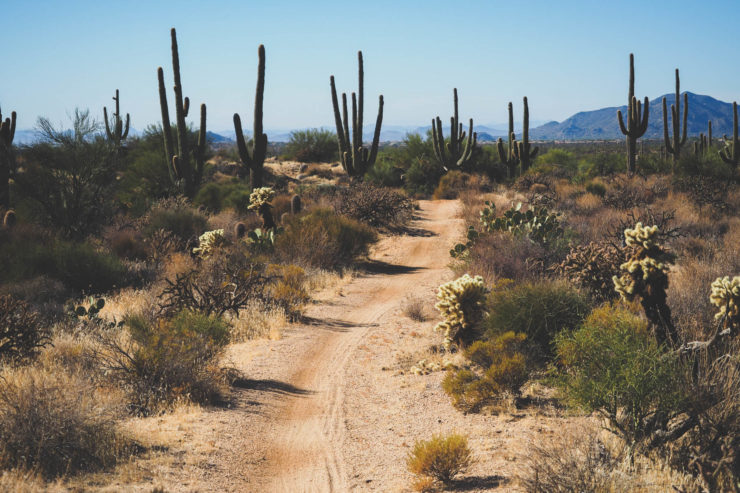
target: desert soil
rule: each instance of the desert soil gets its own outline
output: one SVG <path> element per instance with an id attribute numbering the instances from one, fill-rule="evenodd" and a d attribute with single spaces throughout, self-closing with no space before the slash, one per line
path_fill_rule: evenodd
<path id="1" fill-rule="evenodd" d="M 138 461 L 129 475 L 122 475 L 102 489 L 144 489 L 160 486 L 169 491 L 319 492 L 370 491 L 388 492 L 409 491 L 414 478 L 406 470 L 405 459 L 416 440 L 430 438 L 433 433 L 459 432 L 467 435 L 478 462 L 452 486 L 455 491 L 516 491 L 516 472 L 529 439 L 544 439 L 560 422 L 549 408 L 534 408 L 523 411 L 466 415 L 453 408 L 441 388 L 442 370 L 419 376 L 410 370 L 420 359 L 441 360 L 429 349 L 440 344 L 441 335 L 432 331 L 437 319 L 433 306 L 437 285 L 454 278 L 449 266 L 449 248 L 464 234 L 457 201 L 422 201 L 410 233 L 385 237 L 373 248 L 368 263 L 329 300 L 309 306 L 305 323 L 291 326 L 278 341 L 257 340 L 231 346 L 227 362 L 246 375 L 235 390 L 236 397 L 230 407 L 187 410 L 138 423 L 139 431 L 150 429 L 153 439 L 170 440 L 158 460 Z M 412 297 L 425 301 L 428 320 L 417 323 L 404 315 L 403 308 Z"/>

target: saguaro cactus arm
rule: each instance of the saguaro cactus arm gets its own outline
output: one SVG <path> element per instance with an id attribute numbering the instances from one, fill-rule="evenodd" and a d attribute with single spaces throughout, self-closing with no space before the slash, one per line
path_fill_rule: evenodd
<path id="1" fill-rule="evenodd" d="M 122 141 L 126 140 L 130 126 L 130 116 L 127 112 L 124 126 L 123 120 L 120 115 L 120 105 L 119 90 L 116 88 L 116 95 L 112 98 L 115 102 L 115 112 L 112 119 L 109 121 L 108 115 L 106 106 L 103 108 L 105 128 L 108 140 L 115 144 L 116 147 L 120 147 Z"/>
<path id="2" fill-rule="evenodd" d="M 737 103 L 733 101 L 733 134 L 732 143 L 726 143 L 725 148 L 719 151 L 719 154 L 722 160 L 726 163 L 736 167 L 740 164 L 740 146 L 738 140 L 738 122 Z M 724 140 L 728 140 L 727 135 Z"/>
<path id="3" fill-rule="evenodd" d="M 521 164 L 522 172 L 527 171 L 531 165 L 532 161 L 537 155 L 539 150 L 537 146 L 530 150 L 531 146 L 529 142 L 528 131 L 529 133 L 529 113 L 527 97 L 523 97 L 523 104 L 524 108 L 523 117 L 522 140 L 518 142 L 515 152 L 515 156 L 520 160 Z"/>
<path id="4" fill-rule="evenodd" d="M 455 88 L 453 92 L 454 113 L 450 120 L 450 140 L 446 145 L 442 127 L 441 119 L 438 117 L 432 120 L 432 125 L 433 145 L 435 157 L 445 170 L 448 170 L 454 166 L 460 167 L 471 159 L 474 148 L 477 142 L 477 133 L 473 133 L 473 119 L 469 119 L 469 129 L 467 133 L 463 131 L 463 125 L 459 122 L 458 101 L 457 89 Z M 467 141 L 463 144 L 467 136 Z"/>
<path id="5" fill-rule="evenodd" d="M 263 44 L 258 47 L 258 74 L 255 95 L 255 100 L 253 130 L 253 139 L 251 153 L 245 140 L 240 117 L 238 113 L 234 113 L 233 118 L 239 155 L 243 166 L 250 170 L 250 178 L 252 189 L 262 187 L 262 176 L 264 161 L 266 157 L 268 140 L 266 135 L 263 130 L 263 106 L 265 78 L 265 50 Z"/>

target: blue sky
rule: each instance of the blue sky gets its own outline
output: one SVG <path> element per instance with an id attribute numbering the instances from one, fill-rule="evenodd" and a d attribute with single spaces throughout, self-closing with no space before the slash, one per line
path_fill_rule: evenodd
<path id="1" fill-rule="evenodd" d="M 266 46 L 267 66 L 264 122 L 268 129 L 302 128 L 333 124 L 328 76 L 335 74 L 340 92 L 356 89 L 356 51 L 362 49 L 365 61 L 366 126 L 374 119 L 378 94 L 384 94 L 386 124 L 422 125 L 438 114 L 445 120 L 452 112 L 452 87 L 459 88 L 461 117 L 481 123 L 505 122 L 507 101 L 514 101 L 518 120 L 522 96 L 528 96 L 532 120 L 563 120 L 575 112 L 626 103 L 629 52 L 635 52 L 637 96 L 652 98 L 674 90 L 674 68 L 681 69 L 682 89 L 728 101 L 740 99 L 740 64 L 732 57 L 738 50 L 737 21 L 740 16 L 740 2 L 726 1 L 700 5 L 689 1 L 498 1 L 377 0 L 364 2 L 318 0 L 166 1 L 70 1 L 0 0 L 0 31 L 6 48 L 0 58 L 0 104 L 5 113 L 15 109 L 19 114 L 19 128 L 32 128 L 40 115 L 62 123 L 75 107 L 90 108 L 99 118 L 117 87 L 121 92 L 122 110 L 131 114 L 133 126 L 140 129 L 160 119 L 155 69 L 162 65 L 168 85 L 172 85 L 169 28 L 177 27 L 184 90 L 194 103 L 208 104 L 210 129 L 220 131 L 232 128 L 232 113 L 239 111 L 250 130 L 255 88 L 258 44 Z"/>

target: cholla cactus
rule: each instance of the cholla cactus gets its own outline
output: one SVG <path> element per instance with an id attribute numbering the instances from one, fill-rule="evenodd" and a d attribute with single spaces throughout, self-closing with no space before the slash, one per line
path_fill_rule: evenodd
<path id="1" fill-rule="evenodd" d="M 199 247 L 193 249 L 193 253 L 203 258 L 208 257 L 218 249 L 228 243 L 225 237 L 223 229 L 216 229 L 218 230 L 209 231 L 203 234 L 199 238 Z"/>
<path id="2" fill-rule="evenodd" d="M 261 187 L 259 188 L 255 188 L 250 195 L 250 203 L 248 207 L 249 209 L 256 210 L 262 218 L 263 225 L 263 229 L 268 230 L 276 227 L 271 210 L 271 202 L 275 196 L 275 191 L 269 187 Z"/>
<path id="3" fill-rule="evenodd" d="M 270 187 L 262 187 L 258 188 L 255 188 L 250 195 L 250 202 L 248 208 L 250 209 L 259 211 L 264 205 L 270 206 L 270 202 L 272 201 L 275 196 L 275 191 Z"/>
<path id="4" fill-rule="evenodd" d="M 726 324 L 732 329 L 740 327 L 740 276 L 736 276 L 731 279 L 727 275 L 723 278 L 717 278 L 711 285 L 710 302 L 720 309 L 715 316 L 716 320 L 726 319 Z"/>
<path id="5" fill-rule="evenodd" d="M 677 336 L 671 320 L 671 312 L 666 303 L 666 291 L 668 287 L 668 273 L 675 256 L 663 248 L 658 241 L 658 226 L 647 227 L 639 221 L 632 230 L 628 228 L 624 232 L 626 245 L 630 250 L 630 258 L 620 266 L 621 276 L 612 278 L 616 290 L 622 298 L 628 301 L 638 298 L 645 311 L 646 316 L 654 328 L 659 343 L 668 342 L 677 343 Z"/>
<path id="6" fill-rule="evenodd" d="M 485 286 L 482 276 L 472 277 L 466 274 L 456 280 L 441 285 L 438 290 L 437 297 L 439 301 L 435 307 L 445 319 L 435 327 L 435 330 L 442 330 L 445 334 L 445 346 L 449 347 L 454 341 L 461 345 L 469 339 L 471 328 L 480 320 L 482 313 L 482 302 L 489 291 Z"/>

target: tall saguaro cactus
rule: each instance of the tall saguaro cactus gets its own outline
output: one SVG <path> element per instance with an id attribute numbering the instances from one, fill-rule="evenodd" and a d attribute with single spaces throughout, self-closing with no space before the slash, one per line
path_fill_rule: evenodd
<path id="1" fill-rule="evenodd" d="M 0 207 L 7 209 L 10 205 L 10 201 L 9 184 L 11 172 L 13 165 L 13 158 L 12 145 L 14 137 L 16 125 L 16 112 L 11 112 L 11 116 L 3 120 L 1 110 L 0 113 Z"/>
<path id="2" fill-rule="evenodd" d="M 382 123 L 384 102 L 383 95 L 379 95 L 379 105 L 374 134 L 370 150 L 363 146 L 364 83 L 364 73 L 362 52 L 358 50 L 358 77 L 359 81 L 358 94 L 352 93 L 352 132 L 350 136 L 347 99 L 346 93 L 342 93 L 342 113 L 340 111 L 334 76 L 330 76 L 330 84 L 340 158 L 343 166 L 348 175 L 354 177 L 362 177 L 375 162 L 377 154 Z"/>
<path id="3" fill-rule="evenodd" d="M 678 161 L 680 157 L 681 148 L 685 143 L 687 138 L 688 118 L 688 93 L 684 94 L 683 128 L 682 133 L 680 118 L 681 114 L 680 95 L 680 86 L 679 69 L 675 69 L 676 86 L 675 93 L 675 104 L 671 104 L 672 130 L 673 142 L 671 143 L 668 130 L 668 115 L 666 98 L 664 97 L 662 101 L 664 132 L 664 139 L 667 153 L 672 154 L 674 163 Z"/>
<path id="4" fill-rule="evenodd" d="M 454 106 L 454 114 L 450 120 L 450 142 L 446 144 L 443 133 L 441 120 L 439 116 L 432 120 L 432 126 L 433 144 L 435 156 L 444 169 L 448 170 L 454 167 L 460 167 L 471 159 L 473 150 L 477 141 L 477 133 L 473 133 L 473 119 L 469 119 L 469 129 L 467 134 L 463 130 L 463 124 L 459 122 L 458 109 L 458 98 L 457 89 L 453 88 Z"/>
<path id="5" fill-rule="evenodd" d="M 268 141 L 267 136 L 263 131 L 263 104 L 265 73 L 265 50 L 263 44 L 258 47 L 258 73 L 255 97 L 253 132 L 253 138 L 251 146 L 251 152 L 245 140 L 240 117 L 238 113 L 234 113 L 233 119 L 240 159 L 243 166 L 250 170 L 250 182 L 252 189 L 263 187 L 263 166 L 267 151 L 267 145 Z"/>
<path id="6" fill-rule="evenodd" d="M 126 140 L 129 131 L 130 121 L 130 116 L 127 112 L 124 126 L 123 120 L 120 115 L 120 107 L 119 90 L 116 88 L 116 95 L 112 98 L 115 102 L 115 112 L 112 119 L 109 121 L 108 115 L 106 106 L 103 110 L 106 133 L 108 139 L 116 148 L 120 148 L 122 141 Z"/>
<path id="7" fill-rule="evenodd" d="M 524 107 L 523 118 L 522 139 L 515 148 L 515 155 L 521 164 L 521 172 L 524 173 L 529 169 L 539 150 L 536 145 L 532 150 L 529 141 L 529 113 L 527 96 L 523 97 L 523 105 Z"/>
<path id="8" fill-rule="evenodd" d="M 185 119 L 189 113 L 190 99 L 183 96 L 183 91 L 181 83 L 179 57 L 176 35 L 176 30 L 172 27 L 171 32 L 175 101 L 177 141 L 177 149 L 174 148 L 162 66 L 158 68 L 158 78 L 160 102 L 166 159 L 171 166 L 170 175 L 173 180 L 182 190 L 186 196 L 192 198 L 195 194 L 202 179 L 206 148 L 206 105 L 201 103 L 200 112 L 200 127 L 197 144 L 192 152 L 188 140 L 188 130 Z"/>
<path id="9" fill-rule="evenodd" d="M 627 125 L 625 126 L 621 110 L 617 112 L 619 126 L 621 131 L 626 137 L 628 160 L 627 158 L 628 172 L 632 175 L 636 170 L 637 139 L 643 136 L 648 127 L 649 109 L 649 99 L 645 96 L 643 105 L 635 96 L 634 93 L 635 78 L 634 73 L 634 56 L 630 53 L 630 70 L 628 100 Z"/>
<path id="10" fill-rule="evenodd" d="M 732 144 L 726 142 L 730 139 L 725 135 L 724 140 L 726 141 L 725 148 L 719 152 L 721 159 L 726 163 L 736 167 L 740 164 L 740 146 L 738 140 L 738 122 L 737 103 L 733 101 L 733 133 Z"/>
<path id="11" fill-rule="evenodd" d="M 505 149 L 504 144 L 501 138 L 498 139 L 497 144 L 497 148 L 500 160 L 507 168 L 509 178 L 514 178 L 516 173 L 516 169 L 519 164 L 519 160 L 516 154 L 517 143 L 515 138 L 513 116 L 513 104 L 509 101 L 508 106 L 509 125 L 508 128 L 508 149 Z"/>

